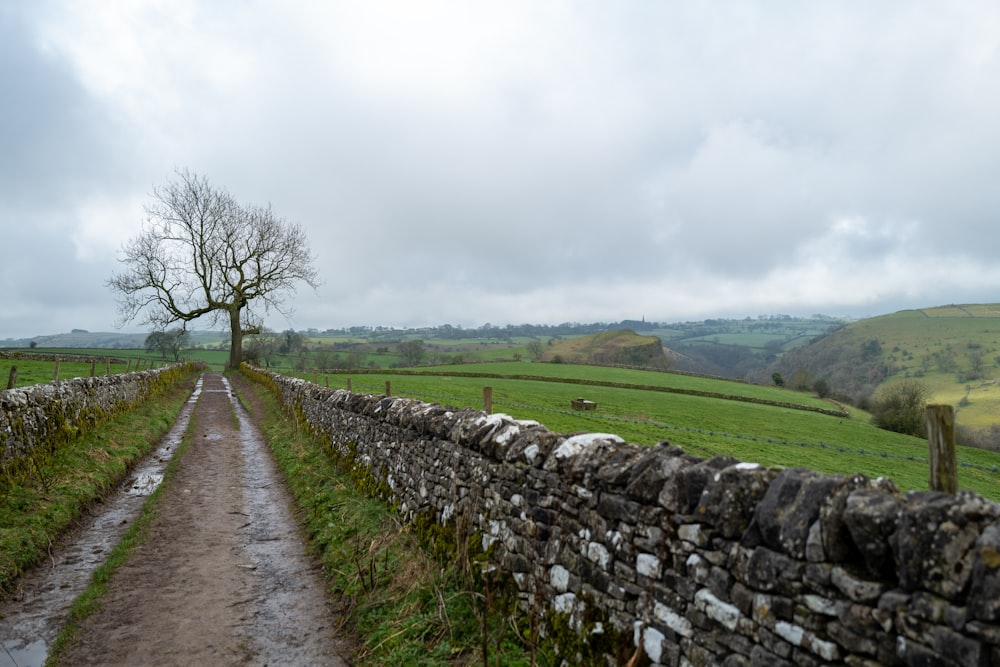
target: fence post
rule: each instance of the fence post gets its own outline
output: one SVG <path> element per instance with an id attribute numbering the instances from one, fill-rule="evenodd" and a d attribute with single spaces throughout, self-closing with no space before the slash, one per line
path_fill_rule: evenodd
<path id="1" fill-rule="evenodd" d="M 96 360 L 92 358 L 91 364 L 90 375 L 91 377 L 95 377 L 96 373 Z"/>
<path id="2" fill-rule="evenodd" d="M 958 489 L 956 455 L 954 432 L 954 408 L 949 405 L 927 405 L 926 410 L 930 468 L 930 477 L 929 486 L 931 491 L 942 491 L 948 493 L 956 493 Z"/>
<path id="3" fill-rule="evenodd" d="M 483 386 L 483 410 L 488 414 L 492 414 L 493 408 L 493 388 L 490 386 Z"/>
<path id="4" fill-rule="evenodd" d="M 59 381 L 60 361 L 58 357 L 56 357 L 54 365 L 54 374 L 53 381 Z"/>
<path id="5" fill-rule="evenodd" d="M 105 357 L 105 366 L 106 376 L 110 376 L 111 374 L 110 358 L 109 357 Z"/>
<path id="6" fill-rule="evenodd" d="M 352 384 L 352 380 L 349 376 L 346 380 L 347 388 L 348 393 L 353 393 Z"/>
<path id="7" fill-rule="evenodd" d="M 7 385 L 7 389 L 11 389 L 15 387 L 16 383 L 17 375 L 17 369 L 15 365 L 11 367 Z"/>
<path id="8" fill-rule="evenodd" d="M 128 358 L 127 363 L 126 373 L 131 372 L 132 362 L 133 360 Z"/>
<path id="9" fill-rule="evenodd" d="M 387 397 L 392 395 L 391 392 L 391 383 L 388 379 L 385 383 L 385 394 Z"/>

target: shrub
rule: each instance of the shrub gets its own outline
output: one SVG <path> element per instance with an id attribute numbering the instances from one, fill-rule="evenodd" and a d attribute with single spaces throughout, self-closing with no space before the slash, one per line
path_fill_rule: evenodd
<path id="1" fill-rule="evenodd" d="M 885 430 L 926 438 L 925 406 L 930 394 L 928 388 L 921 382 L 908 379 L 879 389 L 871 400 L 871 410 L 873 422 L 876 426 Z"/>

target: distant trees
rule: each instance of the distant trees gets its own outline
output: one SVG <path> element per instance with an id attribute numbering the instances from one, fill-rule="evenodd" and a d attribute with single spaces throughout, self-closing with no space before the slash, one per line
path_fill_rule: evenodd
<path id="1" fill-rule="evenodd" d="M 771 378 L 774 385 L 779 387 L 783 387 L 785 383 L 783 376 L 778 372 L 773 372 Z"/>
<path id="2" fill-rule="evenodd" d="M 242 359 L 243 335 L 259 332 L 263 314 L 252 305 L 260 303 L 265 313 L 272 309 L 288 315 L 282 299 L 300 281 L 316 288 L 318 277 L 303 229 L 276 217 L 269 206 L 242 205 L 226 192 L 211 185 L 206 178 L 179 169 L 174 180 L 153 190 L 153 202 L 145 208 L 147 219 L 141 234 L 127 242 L 122 251 L 125 270 L 112 276 L 106 284 L 117 294 L 120 323 L 124 324 L 144 312 L 145 322 L 160 327 L 208 316 L 212 324 L 227 321 L 231 334 L 229 367 L 237 367 Z"/>
<path id="3" fill-rule="evenodd" d="M 539 361 L 544 353 L 545 347 L 541 341 L 537 340 L 532 340 L 527 345 L 527 350 L 535 361 Z"/>
<path id="4" fill-rule="evenodd" d="M 272 358 L 276 353 L 280 345 L 280 341 L 279 336 L 266 327 L 262 327 L 259 333 L 247 336 L 244 340 L 244 345 L 242 358 L 251 363 L 270 367 Z"/>
<path id="5" fill-rule="evenodd" d="M 881 387 L 871 399 L 871 411 L 873 422 L 877 427 L 887 430 L 926 438 L 925 407 L 931 393 L 926 385 L 917 380 L 908 379 L 900 382 Z"/>
<path id="6" fill-rule="evenodd" d="M 403 341 L 397 345 L 397 351 L 402 358 L 403 364 L 407 366 L 415 366 L 420 365 L 424 361 L 426 354 L 425 345 L 422 340 Z"/>
<path id="7" fill-rule="evenodd" d="M 281 334 L 281 338 L 279 343 L 278 350 L 281 354 L 290 354 L 304 351 L 305 345 L 305 339 L 302 334 L 291 329 L 288 329 Z"/>
<path id="8" fill-rule="evenodd" d="M 181 350 L 190 343 L 190 336 L 188 332 L 182 328 L 177 328 L 166 331 L 155 331 L 149 334 L 145 341 L 145 350 L 153 352 L 159 352 L 164 360 L 172 357 L 175 362 L 179 360 Z"/>

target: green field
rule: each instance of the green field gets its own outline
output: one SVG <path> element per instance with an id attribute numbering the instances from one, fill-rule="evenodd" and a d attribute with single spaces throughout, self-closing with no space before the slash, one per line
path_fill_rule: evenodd
<path id="1" fill-rule="evenodd" d="M 20 387 L 50 382 L 56 379 L 56 362 L 25 359 L 0 359 L 0 382 L 4 382 L 1 388 L 6 388 L 12 368 L 16 368 L 17 372 L 15 386 Z M 134 369 L 134 361 L 131 369 L 127 363 L 117 359 L 112 359 L 109 366 L 103 362 L 93 364 L 89 361 L 73 361 L 71 357 L 60 361 L 58 371 L 58 379 L 63 380 L 76 377 L 88 377 L 92 375 L 106 375 L 110 367 L 110 374 L 123 373 Z"/>
<path id="2" fill-rule="evenodd" d="M 903 490 L 926 488 L 928 473 L 926 441 L 874 428 L 867 413 L 847 407 L 849 417 L 834 417 L 813 411 L 839 407 L 808 392 L 674 373 L 591 366 L 514 361 L 429 367 L 396 372 L 369 369 L 331 373 L 293 371 L 291 365 L 276 370 L 336 388 L 344 388 L 349 377 L 355 392 L 382 394 L 388 381 L 393 394 L 458 407 L 482 407 L 483 386 L 492 386 L 494 411 L 538 421 L 557 433 L 594 432 L 613 433 L 635 444 L 650 445 L 667 440 L 698 456 L 728 455 L 769 466 L 801 466 L 827 472 L 893 477 Z M 960 446 L 960 485 L 1000 501 L 1000 454 Z M 223 350 L 185 350 L 184 357 L 201 359 L 221 369 L 228 355 Z M 61 363 L 61 376 L 89 375 L 90 364 Z M 52 380 L 52 362 L 27 362 L 39 366 L 32 372 L 39 383 Z M 578 396 L 597 402 L 597 411 L 572 411 L 569 403 Z M 116 357 L 163 360 L 142 350 L 115 350 Z M 112 368 L 120 373 L 126 366 L 113 363 Z M 973 393 L 973 403 L 983 401 Z M 1000 387 L 991 390 L 1000 396 Z"/>
<path id="3" fill-rule="evenodd" d="M 834 417 L 792 408 L 638 389 L 496 377 L 502 370 L 537 376 L 547 373 L 562 379 L 576 377 L 588 383 L 604 380 L 642 385 L 682 386 L 811 406 L 823 403 L 808 394 L 752 385 L 672 374 L 583 366 L 520 363 L 453 366 L 452 372 L 482 372 L 486 377 L 395 374 L 386 373 L 304 374 L 304 378 L 343 389 L 349 376 L 354 392 L 383 394 L 388 380 L 392 394 L 457 407 L 482 407 L 483 386 L 493 387 L 493 411 L 507 413 L 518 419 L 532 419 L 559 433 L 592 432 L 613 433 L 635 444 L 651 445 L 666 439 L 693 454 L 707 457 L 723 454 L 768 466 L 802 466 L 826 472 L 849 474 L 860 472 L 871 477 L 892 477 L 903 490 L 925 489 L 928 481 L 927 444 L 923 440 L 878 429 L 871 425 L 866 412 L 850 409 L 851 418 Z M 1000 501 L 1000 453 L 959 447 L 959 485 Z M 580 412 L 570 409 L 570 401 L 578 396 L 597 402 L 597 411 Z"/>

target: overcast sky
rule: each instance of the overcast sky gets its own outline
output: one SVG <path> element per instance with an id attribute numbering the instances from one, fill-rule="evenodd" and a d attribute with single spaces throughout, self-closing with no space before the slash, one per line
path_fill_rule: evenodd
<path id="1" fill-rule="evenodd" d="M 0 7 L 0 340 L 83 329 L 113 331 L 117 310 L 106 280 L 118 269 L 121 245 L 140 232 L 152 189 L 186 167 L 246 203 L 271 204 L 278 215 L 306 228 L 322 278 L 317 291 L 303 285 L 291 300 L 293 319 L 268 318 L 275 330 L 371 325 L 411 326 L 647 320 L 677 321 L 770 314 L 864 316 L 941 303 L 1000 302 L 1000 6 L 995 1 L 719 2 L 578 1 L 419 2 L 256 0 L 13 0 Z"/>

